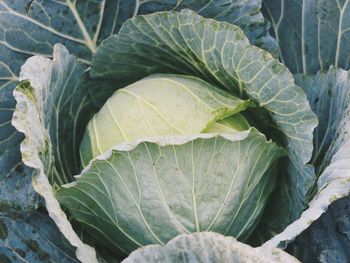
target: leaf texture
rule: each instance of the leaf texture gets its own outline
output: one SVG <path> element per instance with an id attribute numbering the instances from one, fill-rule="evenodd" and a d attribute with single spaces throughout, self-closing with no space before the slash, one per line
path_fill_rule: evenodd
<path id="1" fill-rule="evenodd" d="M 323 70 L 327 71 L 330 65 L 346 69 L 350 69 L 350 1 L 344 0 L 295 0 L 291 1 L 279 0 L 263 0 L 264 12 L 265 16 L 270 19 L 275 37 L 279 44 L 281 61 L 294 73 L 315 74 L 319 70 Z"/>
<path id="2" fill-rule="evenodd" d="M 271 142 L 267 142 L 264 136 L 253 129 L 243 132 L 223 135 L 207 134 L 188 136 L 159 136 L 116 145 L 113 149 L 91 161 L 76 181 L 58 190 L 56 195 L 61 204 L 66 207 L 75 219 L 87 226 L 99 236 L 105 245 L 123 252 L 127 255 L 137 247 L 155 243 L 163 244 L 179 234 L 206 231 L 213 231 L 245 240 L 255 226 L 258 219 L 274 186 L 276 172 L 274 164 L 278 157 L 283 155 L 284 151 Z"/>
<path id="3" fill-rule="evenodd" d="M 284 246 L 312 224 L 311 223 L 319 218 L 327 209 L 330 204 L 335 201 L 350 194 L 350 157 L 349 153 L 350 145 L 350 124 L 349 120 L 350 112 L 350 73 L 341 69 L 336 69 L 331 67 L 327 73 L 321 72 L 314 76 L 306 76 L 300 75 L 296 77 L 297 81 L 306 91 L 312 107 L 320 119 L 320 124 L 315 131 L 315 151 L 313 161 L 318 172 L 319 176 L 314 196 L 309 204 L 309 208 L 302 214 L 300 218 L 287 227 L 282 233 L 272 238 L 267 244 L 273 246 Z"/>

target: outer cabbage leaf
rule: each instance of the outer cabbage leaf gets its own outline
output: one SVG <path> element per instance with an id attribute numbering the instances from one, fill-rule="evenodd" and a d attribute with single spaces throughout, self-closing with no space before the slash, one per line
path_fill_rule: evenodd
<path id="1" fill-rule="evenodd" d="M 175 0 L 168 0 L 160 2 L 156 0 L 141 1 L 117 0 L 91 0 L 77 1 L 69 0 L 47 1 L 43 0 L 33 1 L 19 1 L 5 0 L 0 3 L 1 17 L 0 22 L 1 49 L 5 51 L 4 61 L 16 75 L 18 71 L 18 65 L 11 65 L 16 63 L 9 63 L 9 55 L 16 54 L 19 66 L 28 55 L 35 55 L 39 54 L 51 57 L 53 46 L 57 42 L 65 45 L 69 50 L 80 58 L 88 62 L 100 41 L 118 32 L 123 22 L 136 15 L 175 9 L 191 8 L 205 16 L 238 24 L 247 32 L 252 42 L 273 51 L 278 47 L 268 33 L 268 26 L 260 12 L 261 0 L 235 1 L 231 2 L 202 0 L 198 1 L 188 0 L 179 1 Z"/>
<path id="2" fill-rule="evenodd" d="M 75 258 L 73 247 L 68 244 L 64 237 L 46 214 L 41 214 L 37 212 L 24 212 L 14 211 L 8 208 L 4 211 L 0 212 L 0 261 L 4 263 L 17 262 L 61 262 L 63 263 L 78 262 Z"/>
<path id="3" fill-rule="evenodd" d="M 347 132 L 345 132 L 349 118 L 350 92 L 350 84 L 349 73 L 341 69 L 336 69 L 331 66 L 328 72 L 320 72 L 315 76 L 309 76 L 301 74 L 295 75 L 295 79 L 298 84 L 303 87 L 306 93 L 312 109 L 317 115 L 320 121 L 319 125 L 314 131 L 314 151 L 312 161 L 317 170 L 318 174 L 321 174 L 330 163 L 332 158 L 344 142 L 348 137 Z"/>
<path id="4" fill-rule="evenodd" d="M 208 18 L 212 18 L 219 21 L 225 21 L 239 26 L 245 33 L 252 44 L 264 49 L 274 55 L 278 55 L 278 47 L 275 39 L 270 36 L 268 31 L 270 26 L 264 19 L 260 11 L 261 7 L 261 0 L 239 0 L 229 1 L 221 0 L 217 1 L 199 0 L 183 0 L 179 1 L 177 0 L 149 1 L 144 1 L 140 0 L 140 5 L 139 14 L 149 14 L 158 11 L 174 10 L 179 11 L 186 8 L 190 9 L 203 16 Z"/>
<path id="5" fill-rule="evenodd" d="M 57 45 L 54 52 L 54 61 L 38 56 L 30 58 L 22 67 L 20 79 L 25 81 L 13 92 L 17 101 L 17 109 L 18 115 L 14 114 L 12 121 L 17 130 L 22 131 L 26 136 L 26 140 L 30 142 L 31 137 L 37 137 L 36 141 L 44 144 L 45 151 L 41 153 L 44 159 L 45 171 L 51 183 L 59 185 L 72 181 L 72 175 L 80 172 L 79 149 L 80 142 L 87 123 L 95 109 L 92 103 L 85 84 L 85 75 L 86 67 L 80 63 L 61 45 Z M 18 114 L 25 112 L 30 107 L 23 108 L 22 104 L 27 104 L 29 99 L 34 108 L 29 118 L 23 121 L 20 117 L 26 117 Z M 28 159 L 33 156 L 27 156 L 22 148 L 23 160 Z M 35 129 L 31 127 L 34 123 L 38 125 Z M 26 124 L 29 128 L 23 128 Z M 42 134 L 42 139 L 38 134 Z"/>
<path id="6" fill-rule="evenodd" d="M 114 251 L 121 251 L 127 255 L 140 246 L 157 243 L 164 244 L 179 234 L 206 231 L 213 231 L 236 237 L 244 241 L 254 228 L 274 187 L 276 172 L 275 161 L 286 152 L 272 142 L 267 142 L 265 136 L 251 128 L 250 130 L 222 135 L 210 134 L 167 136 L 158 136 L 119 144 L 90 162 L 78 177 L 76 181 L 64 186 L 57 191 L 56 195 L 61 204 L 68 209 L 74 219 L 89 227 L 106 247 Z"/>
<path id="7" fill-rule="evenodd" d="M 315 152 L 313 161 L 320 175 L 318 179 L 316 193 L 309 205 L 309 208 L 302 214 L 300 218 L 287 227 L 284 231 L 267 242 L 268 246 L 285 245 L 284 241 L 288 242 L 292 240 L 310 225 L 314 221 L 319 218 L 321 214 L 325 212 L 330 204 L 338 199 L 349 195 L 350 191 L 350 124 L 349 120 L 350 112 L 350 77 L 349 72 L 339 69 L 335 69 L 331 67 L 327 73 L 320 72 L 315 76 L 306 76 L 300 75 L 296 77 L 297 82 L 304 88 L 311 103 L 311 106 L 318 116 L 321 124 L 315 129 Z"/>
<path id="8" fill-rule="evenodd" d="M 251 263 L 255 262 L 268 263 L 276 262 L 293 263 L 300 262 L 285 252 L 276 248 L 253 248 L 237 241 L 231 237 L 225 237 L 216 233 L 205 232 L 189 235 L 183 234 L 173 239 L 163 246 L 157 245 L 150 245 L 139 249 L 133 252 L 123 263 L 133 263 L 140 262 L 151 263 L 155 262 L 184 263 L 191 263 L 200 262 L 207 263 L 216 262 L 239 263 Z"/>
<path id="9" fill-rule="evenodd" d="M 328 0 L 295 0 L 291 1 L 279 0 L 263 0 L 264 11 L 266 15 L 271 21 L 274 34 L 279 44 L 281 61 L 294 73 L 314 74 L 319 70 L 328 70 L 329 66 L 332 65 L 346 69 L 350 69 L 350 1 Z"/>
<path id="10" fill-rule="evenodd" d="M 314 183 L 315 179 L 312 167 L 305 168 L 304 164 L 310 160 L 312 151 L 312 132 L 317 123 L 316 117 L 310 109 L 305 93 L 294 84 L 293 78 L 288 70 L 267 52 L 250 45 L 248 40 L 239 28 L 230 24 L 203 18 L 188 9 L 181 12 L 166 12 L 137 17 L 130 20 L 124 24 L 118 35 L 106 39 L 99 47 L 93 59 L 91 76 L 106 79 L 114 83 L 113 90 L 108 88 L 96 90 L 93 94 L 97 94 L 101 104 L 108 98 L 115 89 L 123 87 L 153 73 L 174 73 L 195 76 L 217 86 L 239 95 L 243 98 L 249 98 L 268 111 L 281 132 L 285 135 L 285 142 L 291 161 L 286 165 L 289 170 L 289 175 L 285 175 L 272 203 L 274 211 L 273 217 L 276 223 L 273 227 L 278 231 L 298 217 L 307 204 L 306 194 Z"/>
<path id="11" fill-rule="evenodd" d="M 318 220 L 314 222 L 300 235 L 296 237 L 295 241 L 287 247 L 287 252 L 297 257 L 302 262 L 311 262 L 316 259 L 323 263 L 332 262 L 347 262 L 350 257 L 350 237 L 349 233 L 350 217 L 350 208 L 349 204 L 350 200 L 350 195 L 330 204 L 326 213 L 322 214 Z M 305 249 L 306 246 L 309 249 Z"/>
<path id="12" fill-rule="evenodd" d="M 250 100 L 242 100 L 209 84 L 204 81 L 194 77 L 168 74 L 155 74 L 116 91 L 107 101 L 103 107 L 92 118 L 87 126 L 80 148 L 80 156 L 84 167 L 92 159 L 108 150 L 113 146 L 124 141 L 132 141 L 141 137 L 165 135 L 186 135 L 212 132 L 212 128 L 218 131 L 223 130 L 227 132 L 236 132 L 241 130 L 234 129 L 228 120 L 220 122 L 229 116 L 232 123 L 235 114 L 244 110 L 249 106 L 255 106 Z M 243 130 L 248 129 L 249 125 L 242 115 L 236 118 L 237 127 L 241 118 L 246 126 Z"/>
<path id="13" fill-rule="evenodd" d="M 86 67 L 82 65 L 61 45 L 56 45 L 53 60 L 37 56 L 30 58 L 22 68 L 21 77 L 24 81 L 15 89 L 14 93 L 17 103 L 15 112 L 13 116 L 12 123 L 19 131 L 25 133 L 25 138 L 21 145 L 22 160 L 25 165 L 33 169 L 33 176 L 32 183 L 34 188 L 44 199 L 49 214 L 58 227 L 73 246 L 77 248 L 77 258 L 86 262 L 92 262 L 96 260 L 94 250 L 84 244 L 75 233 L 55 197 L 49 181 L 56 185 L 67 182 L 75 170 L 79 168 L 79 157 L 74 157 L 74 153 L 78 154 L 79 144 L 79 139 L 89 118 L 89 113 L 92 109 L 86 86 L 82 84 L 84 80 Z"/>

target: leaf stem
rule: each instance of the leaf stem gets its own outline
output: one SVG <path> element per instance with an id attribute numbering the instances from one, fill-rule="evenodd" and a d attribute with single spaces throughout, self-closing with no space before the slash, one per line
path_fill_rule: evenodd
<path id="1" fill-rule="evenodd" d="M 90 49 L 92 53 L 95 53 L 96 51 L 96 43 L 94 43 L 89 34 L 82 20 L 81 19 L 79 14 L 74 3 L 73 4 L 70 0 L 66 0 L 66 2 L 73 15 L 76 20 L 81 31 L 85 40 L 84 42 L 89 49 Z"/>

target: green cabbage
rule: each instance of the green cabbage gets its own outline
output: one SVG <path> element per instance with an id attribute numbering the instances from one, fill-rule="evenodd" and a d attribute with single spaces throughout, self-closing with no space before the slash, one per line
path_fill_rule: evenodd
<path id="1" fill-rule="evenodd" d="M 258 0 L 217 1 L 199 0 L 131 1 L 127 0 L 105 1 L 18 1 L 0 0 L 0 119 L 1 235 L 4 245 L 0 258 L 32 262 L 52 260 L 75 261 L 74 252 L 81 262 L 118 262 L 128 256 L 126 262 L 143 261 L 164 258 L 172 262 L 238 260 L 296 261 L 273 247 L 284 247 L 323 213 L 331 202 L 349 194 L 349 73 L 337 67 L 349 68 L 348 22 L 350 2 L 325 1 L 301 2 L 297 5 L 281 1 L 263 0 L 265 17 L 269 17 L 276 41 L 269 34 L 269 25 L 260 11 L 262 2 Z M 250 244 L 263 246 L 255 249 L 237 242 L 232 237 Z M 49 215 L 35 210 L 40 206 L 45 206 Z M 25 239 L 18 234 L 16 228 L 25 229 Z M 69 242 L 62 242 L 63 235 Z"/>

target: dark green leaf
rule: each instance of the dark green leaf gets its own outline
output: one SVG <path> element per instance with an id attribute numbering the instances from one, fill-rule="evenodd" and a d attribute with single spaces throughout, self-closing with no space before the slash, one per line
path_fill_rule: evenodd
<path id="1" fill-rule="evenodd" d="M 329 66 L 332 65 L 346 69 L 350 69 L 350 1 L 340 0 L 295 0 L 291 1 L 279 0 L 263 0 L 264 12 L 271 22 L 274 34 L 279 44 L 281 61 L 294 73 L 314 74 L 319 70 L 328 70 Z"/>
<path id="2" fill-rule="evenodd" d="M 52 262 L 60 262 L 64 263 L 79 262 L 75 257 L 74 253 L 75 251 L 73 247 L 69 245 L 59 230 L 49 218 L 47 215 L 36 212 L 21 212 L 8 210 L 0 213 L 0 262 Z"/>
<path id="3" fill-rule="evenodd" d="M 31 185 L 31 173 L 29 169 L 23 165 L 19 151 L 19 144 L 23 139 L 23 135 L 16 130 L 11 124 L 11 119 L 15 109 L 14 107 L 15 101 L 12 95 L 12 92 L 16 84 L 15 79 L 8 78 L 8 80 L 0 81 L 0 85 L 3 84 L 0 88 L 0 201 L 1 204 L 7 204 L 20 209 L 29 209 L 38 206 L 38 199 L 36 194 Z"/>

